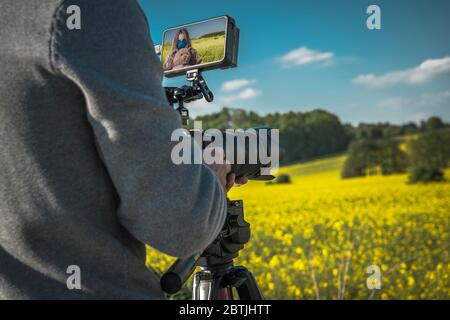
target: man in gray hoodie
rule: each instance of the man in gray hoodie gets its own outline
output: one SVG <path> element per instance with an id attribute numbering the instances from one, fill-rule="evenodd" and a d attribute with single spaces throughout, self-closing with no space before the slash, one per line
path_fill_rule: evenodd
<path id="1" fill-rule="evenodd" d="M 162 67 L 154 52 L 145 16 L 135 0 L 1 0 L 0 5 L 0 299 L 142 299 L 163 298 L 158 277 L 145 267 L 145 243 L 166 254 L 182 257 L 204 249 L 217 235 L 224 222 L 226 211 L 225 189 L 233 184 L 228 165 L 215 165 L 210 168 L 203 165 L 173 165 L 170 156 L 174 142 L 170 141 L 171 133 L 180 126 L 179 115 L 169 107 L 161 84 Z M 81 8 L 81 29 L 70 30 L 67 26 L 71 4 Z M 79 270 L 81 287 L 66 285 L 73 270 Z"/>

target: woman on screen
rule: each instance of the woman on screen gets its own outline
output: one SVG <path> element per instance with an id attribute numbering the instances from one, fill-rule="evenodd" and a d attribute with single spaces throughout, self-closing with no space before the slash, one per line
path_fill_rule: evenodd
<path id="1" fill-rule="evenodd" d="M 197 52 L 192 46 L 188 31 L 185 29 L 179 29 L 176 33 L 173 39 L 171 51 L 166 58 L 164 63 L 163 68 L 166 71 L 178 69 L 199 64 L 201 63 L 201 59 L 199 59 Z"/>

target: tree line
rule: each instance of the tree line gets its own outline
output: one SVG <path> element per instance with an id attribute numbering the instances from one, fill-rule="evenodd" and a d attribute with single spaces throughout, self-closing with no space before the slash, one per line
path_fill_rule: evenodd
<path id="1" fill-rule="evenodd" d="M 338 117 L 326 111 L 319 109 L 304 113 L 300 112 L 273 113 L 262 116 L 254 112 L 237 109 L 223 108 L 220 112 L 198 117 L 194 120 L 201 120 L 203 128 L 215 128 L 223 130 L 230 128 L 239 128 L 243 129 L 247 128 L 264 127 L 275 128 L 280 130 L 280 142 L 281 146 L 286 153 L 282 160 L 285 163 L 310 159 L 316 157 L 345 151 L 351 139 L 351 136 L 344 125 L 340 121 Z"/>
<path id="2" fill-rule="evenodd" d="M 375 136 L 360 138 L 353 141 L 348 148 L 347 157 L 341 172 L 342 178 L 346 178 L 359 177 L 374 174 L 380 174 L 385 175 L 409 172 L 409 183 L 439 181 L 444 180 L 444 169 L 450 166 L 450 127 L 437 117 L 431 117 L 427 121 L 422 123 L 420 131 L 406 132 L 403 136 L 391 137 Z"/>
<path id="3" fill-rule="evenodd" d="M 342 178 L 349 178 L 375 174 L 392 174 L 410 171 L 410 182 L 437 180 L 443 177 L 443 168 L 448 167 L 450 139 L 450 124 L 443 121 L 438 117 L 432 117 L 418 124 L 411 122 L 403 124 L 377 123 L 361 123 L 356 126 L 342 123 L 337 116 L 327 111 L 320 109 L 304 112 L 271 113 L 266 115 L 260 115 L 254 112 L 241 109 L 233 109 L 224 107 L 220 112 L 207 115 L 199 116 L 194 120 L 201 120 L 204 129 L 211 128 L 219 129 L 265 127 L 280 129 L 280 145 L 285 155 L 281 162 L 285 164 L 293 162 L 306 160 L 327 155 L 347 152 L 347 159 L 341 172 Z"/>

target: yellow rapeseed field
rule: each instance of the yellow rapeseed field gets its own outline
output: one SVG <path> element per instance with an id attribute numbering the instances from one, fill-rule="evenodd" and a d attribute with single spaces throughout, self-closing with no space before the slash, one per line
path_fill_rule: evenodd
<path id="1" fill-rule="evenodd" d="M 408 185 L 406 175 L 380 176 L 342 180 L 339 173 L 345 157 L 341 156 L 282 168 L 279 172 L 291 174 L 292 183 L 284 185 L 267 185 L 262 182 L 251 182 L 246 186 L 233 190 L 229 195 L 231 199 L 243 199 L 245 204 L 245 214 L 252 227 L 252 239 L 240 256 L 238 263 L 246 266 L 254 273 L 266 297 L 273 299 L 450 299 L 450 260 L 449 256 L 450 214 L 450 182 L 421 185 Z M 147 263 L 153 268 L 161 272 L 168 268 L 173 259 L 149 248 Z M 381 290 L 368 290 L 366 282 L 369 276 L 366 272 L 369 265 L 377 265 L 381 270 Z"/>

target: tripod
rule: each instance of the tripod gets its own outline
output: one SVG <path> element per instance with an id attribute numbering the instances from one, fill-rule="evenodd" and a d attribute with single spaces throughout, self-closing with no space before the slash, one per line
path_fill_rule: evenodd
<path id="1" fill-rule="evenodd" d="M 194 276 L 193 291 L 193 300 L 234 300 L 233 288 L 236 288 L 240 300 L 263 300 L 264 298 L 259 288 L 253 275 L 247 268 L 240 266 L 234 266 L 231 264 L 223 269 L 215 267 L 204 268 Z"/>
<path id="2" fill-rule="evenodd" d="M 233 288 L 235 288 L 240 300 L 264 300 L 263 296 L 252 273 L 246 268 L 241 266 L 235 266 L 233 262 L 250 238 L 250 224 L 244 220 L 243 207 L 243 203 L 241 200 L 233 201 L 228 200 L 226 221 L 223 229 L 216 239 L 200 254 L 195 254 L 186 259 L 178 259 L 167 271 L 161 278 L 161 286 L 164 291 L 168 293 L 175 293 L 179 291 L 184 283 L 193 272 L 196 266 L 200 266 L 201 270 L 194 275 L 193 291 L 192 300 L 234 300 Z"/>
<path id="3" fill-rule="evenodd" d="M 250 239 L 250 225 L 244 219 L 243 202 L 239 200 L 233 201 L 227 200 L 227 215 L 225 224 L 222 230 L 215 240 L 202 252 L 183 259 L 177 259 L 161 278 L 161 286 L 164 291 L 170 294 L 178 292 L 186 281 L 192 274 L 198 265 L 202 270 L 195 274 L 194 278 L 192 299 L 197 300 L 233 300 L 233 287 L 237 292 L 241 300 L 262 300 L 263 296 L 252 273 L 244 267 L 234 265 L 234 259 L 238 256 L 239 252 Z M 213 102 L 214 96 L 201 74 L 200 70 L 189 70 L 186 74 L 186 80 L 192 85 L 179 87 L 165 87 L 166 95 L 169 103 L 173 108 L 176 104 L 184 126 L 188 123 L 189 111 L 183 104 L 204 98 L 208 102 Z"/>

